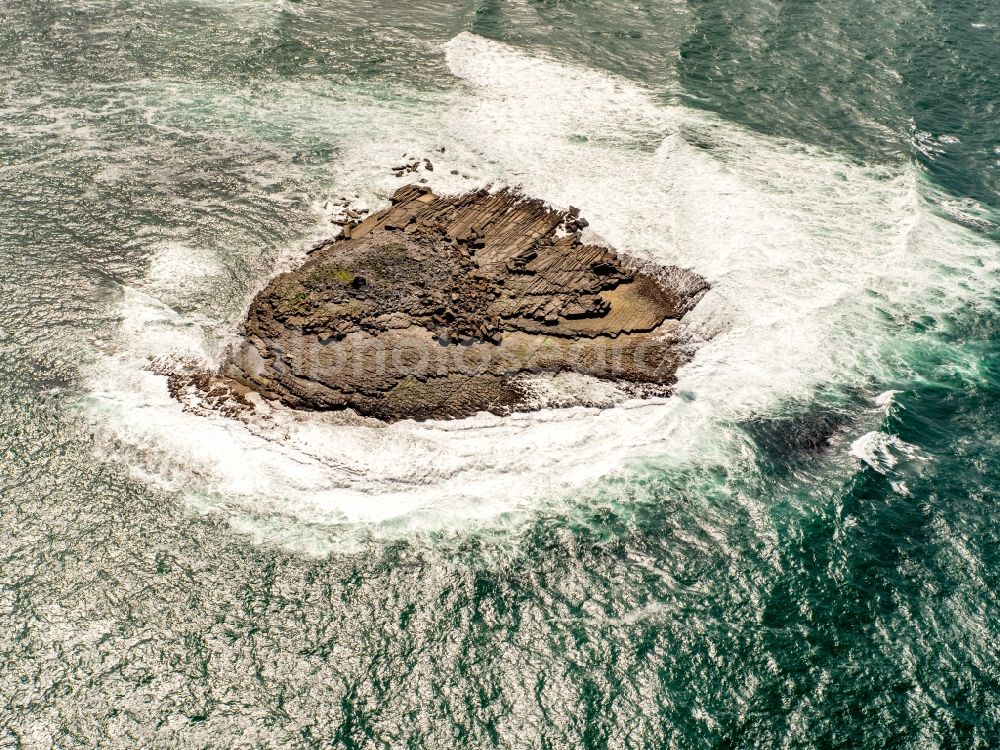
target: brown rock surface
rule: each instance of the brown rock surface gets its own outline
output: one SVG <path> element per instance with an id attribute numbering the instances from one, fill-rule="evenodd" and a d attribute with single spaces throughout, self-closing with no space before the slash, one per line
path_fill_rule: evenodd
<path id="1" fill-rule="evenodd" d="M 708 286 L 700 277 L 677 268 L 641 268 L 608 248 L 580 243 L 578 230 L 587 224 L 576 209 L 561 212 L 511 190 L 479 191 L 455 197 L 440 197 L 418 184 L 397 190 L 390 207 L 345 230 L 343 238 L 319 244 L 299 269 L 277 276 L 254 298 L 243 328 L 244 339 L 217 373 L 220 381 L 242 385 L 298 409 L 350 409 L 385 420 L 462 417 L 484 410 L 500 414 L 531 406 L 522 375 L 572 371 L 624 384 L 638 393 L 668 393 L 678 367 L 687 358 L 674 333 L 679 319 L 696 304 Z"/>

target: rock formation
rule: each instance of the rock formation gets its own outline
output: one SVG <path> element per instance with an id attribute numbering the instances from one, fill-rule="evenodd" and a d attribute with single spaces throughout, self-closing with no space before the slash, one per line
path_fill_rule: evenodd
<path id="1" fill-rule="evenodd" d="M 243 338 L 214 379 L 244 393 L 243 387 L 292 407 L 319 410 L 348 408 L 384 420 L 464 417 L 482 410 L 500 414 L 532 406 L 525 376 L 536 373 L 575 372 L 617 382 L 636 393 L 667 394 L 686 355 L 675 334 L 678 320 L 696 304 L 708 286 L 700 277 L 677 268 L 643 268 L 608 248 L 580 243 L 579 232 L 587 223 L 574 208 L 562 212 L 512 190 L 482 191 L 444 198 L 419 185 L 408 185 L 396 191 L 390 207 L 344 229 L 343 237 L 319 244 L 299 269 L 277 276 L 254 298 L 242 330 Z"/>

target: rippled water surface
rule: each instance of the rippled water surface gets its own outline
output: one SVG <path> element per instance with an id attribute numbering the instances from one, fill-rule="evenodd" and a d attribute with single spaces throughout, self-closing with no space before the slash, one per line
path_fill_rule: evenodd
<path id="1" fill-rule="evenodd" d="M 991 2 L 569 1 L 339 2 L 312 0 L 7 0 L 0 18 L 0 748 L 636 748 L 1000 748 L 1000 232 L 1000 45 L 1000 13 Z M 407 154 L 433 157 L 430 185 L 442 192 L 513 183 L 559 206 L 581 206 L 596 238 L 643 258 L 693 268 L 713 285 L 687 326 L 701 345 L 670 400 L 378 427 L 347 415 L 279 414 L 254 426 L 187 412 L 167 395 L 163 365 L 217 362 L 256 289 L 331 230 L 325 204 L 344 195 L 380 207 L 403 181 L 390 170 Z M 579 387 L 567 378 L 550 395 Z"/>

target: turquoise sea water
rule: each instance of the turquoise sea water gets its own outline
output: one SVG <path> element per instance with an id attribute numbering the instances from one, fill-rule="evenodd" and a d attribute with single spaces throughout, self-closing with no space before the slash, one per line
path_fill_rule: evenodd
<path id="1" fill-rule="evenodd" d="M 543 0 L 394 3 L 266 0 L 7 0 L 0 16 L 0 748 L 1000 748 L 1000 217 L 1000 14 L 995 3 Z M 253 426 L 185 411 L 167 396 L 163 369 L 218 359 L 256 288 L 330 230 L 325 203 L 342 195 L 379 207 L 401 182 L 390 171 L 406 154 L 432 157 L 431 186 L 449 192 L 497 181 L 584 211 L 596 236 L 640 257 L 696 269 L 714 286 L 687 325 L 699 348 L 672 398 L 604 410 L 550 409 L 520 416 L 382 427 L 340 416 L 278 414 Z M 568 379 L 541 394 L 550 401 L 584 384 Z"/>

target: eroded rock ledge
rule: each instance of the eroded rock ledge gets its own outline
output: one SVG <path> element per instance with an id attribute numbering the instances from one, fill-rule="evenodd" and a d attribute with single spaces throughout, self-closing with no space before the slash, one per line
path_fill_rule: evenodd
<path id="1" fill-rule="evenodd" d="M 463 417 L 483 410 L 499 414 L 532 407 L 524 375 L 541 372 L 574 372 L 616 382 L 637 393 L 667 394 L 687 353 L 676 337 L 677 321 L 694 306 L 708 287 L 702 278 L 677 268 L 644 268 L 609 249 L 580 243 L 579 232 L 587 224 L 576 209 L 561 212 L 511 190 L 479 191 L 455 197 L 440 197 L 421 185 L 408 185 L 397 191 L 390 207 L 344 230 L 344 237 L 319 244 L 299 269 L 277 276 L 254 298 L 243 328 L 243 339 L 213 380 L 252 390 L 292 407 L 322 410 L 348 408 L 384 420 Z"/>

